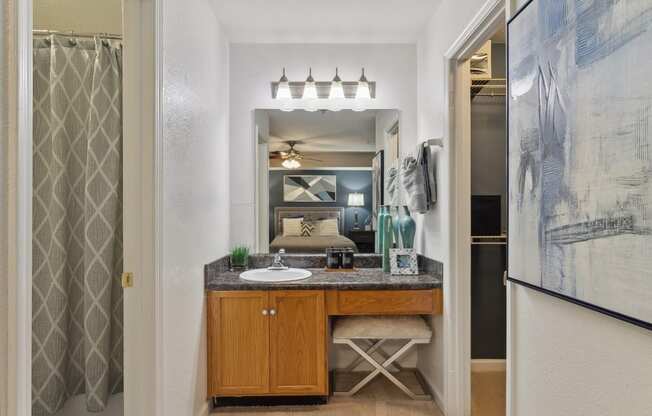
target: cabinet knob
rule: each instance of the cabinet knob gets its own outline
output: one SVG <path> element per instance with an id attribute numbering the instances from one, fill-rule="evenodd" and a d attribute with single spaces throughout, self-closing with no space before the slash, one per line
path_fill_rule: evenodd
<path id="1" fill-rule="evenodd" d="M 268 315 L 268 311 L 267 309 L 263 309 L 262 311 L 262 315 L 266 316 Z"/>
<path id="2" fill-rule="evenodd" d="M 269 312 L 271 316 L 272 314 L 272 316 L 276 315 L 276 311 L 275 309 L 271 309 Z"/>

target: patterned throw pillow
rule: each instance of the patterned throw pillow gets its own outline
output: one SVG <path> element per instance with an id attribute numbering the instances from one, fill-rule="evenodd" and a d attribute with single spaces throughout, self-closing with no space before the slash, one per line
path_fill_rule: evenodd
<path id="1" fill-rule="evenodd" d="M 306 237 L 310 237 L 314 231 L 315 230 L 315 226 L 311 222 L 303 221 L 301 225 L 301 236 Z"/>

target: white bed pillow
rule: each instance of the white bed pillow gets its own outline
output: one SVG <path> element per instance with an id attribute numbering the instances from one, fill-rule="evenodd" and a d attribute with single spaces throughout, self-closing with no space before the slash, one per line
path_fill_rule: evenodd
<path id="1" fill-rule="evenodd" d="M 302 228 L 303 218 L 283 218 L 283 236 L 301 236 L 302 232 Z"/>
<path id="2" fill-rule="evenodd" d="M 326 219 L 318 222 L 317 231 L 318 229 L 318 235 L 323 236 L 338 236 L 339 234 L 338 223 L 337 219 Z"/>

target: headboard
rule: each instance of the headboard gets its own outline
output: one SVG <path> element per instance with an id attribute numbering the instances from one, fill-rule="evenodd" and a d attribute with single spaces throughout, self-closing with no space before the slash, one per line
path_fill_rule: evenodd
<path id="1" fill-rule="evenodd" d="M 274 210 L 274 216 L 275 220 L 274 225 L 274 233 L 276 237 L 283 234 L 283 218 L 299 218 L 301 217 L 308 221 L 316 221 L 326 219 L 338 219 L 338 228 L 342 234 L 344 227 L 344 207 L 276 207 Z"/>

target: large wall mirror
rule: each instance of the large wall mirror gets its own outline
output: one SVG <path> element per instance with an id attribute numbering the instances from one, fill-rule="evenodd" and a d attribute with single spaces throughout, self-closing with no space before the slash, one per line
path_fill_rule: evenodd
<path id="1" fill-rule="evenodd" d="M 400 140 L 399 112 L 395 110 L 339 111 L 305 111 L 255 110 L 255 117 L 257 172 L 256 179 L 257 251 L 262 252 L 276 252 L 283 247 L 288 253 L 323 253 L 328 248 L 350 248 L 360 253 L 372 253 L 377 251 L 376 216 L 381 205 L 390 203 L 386 185 L 388 169 L 398 164 Z"/>

